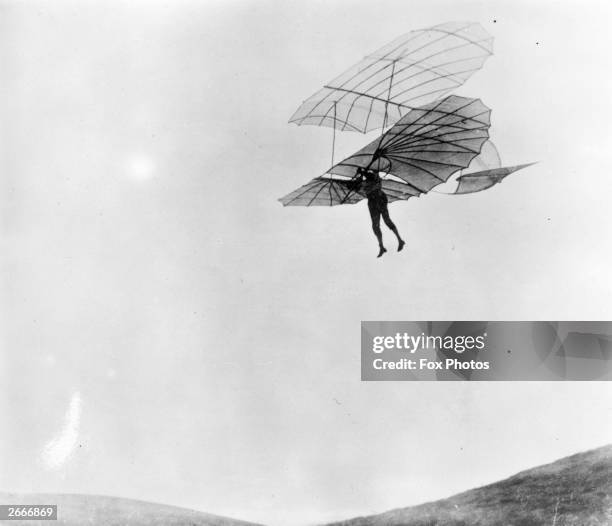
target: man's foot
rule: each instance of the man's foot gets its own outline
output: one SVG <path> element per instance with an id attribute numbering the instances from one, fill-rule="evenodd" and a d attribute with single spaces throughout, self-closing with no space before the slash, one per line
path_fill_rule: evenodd
<path id="1" fill-rule="evenodd" d="M 377 257 L 379 258 L 386 252 L 388 251 L 383 247 L 380 247 L 380 249 L 379 253 Z"/>
<path id="2" fill-rule="evenodd" d="M 397 251 L 399 252 L 400 251 L 404 248 L 405 244 L 406 243 L 402 240 L 399 241 L 399 242 Z"/>

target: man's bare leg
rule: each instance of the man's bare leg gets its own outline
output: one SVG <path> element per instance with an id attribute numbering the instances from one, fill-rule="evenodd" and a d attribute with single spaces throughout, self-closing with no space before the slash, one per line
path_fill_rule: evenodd
<path id="1" fill-rule="evenodd" d="M 381 257 L 386 251 L 385 246 L 384 248 L 383 241 L 382 232 L 380 226 L 380 213 L 374 214 L 372 214 L 372 228 L 375 235 L 378 241 L 379 247 L 379 253 L 377 257 Z"/>
<path id="2" fill-rule="evenodd" d="M 382 213 L 383 220 L 387 226 L 395 235 L 398 241 L 398 252 L 402 250 L 405 245 L 405 243 L 401 237 L 398 230 L 396 226 L 391 219 L 389 213 L 386 208 Z"/>

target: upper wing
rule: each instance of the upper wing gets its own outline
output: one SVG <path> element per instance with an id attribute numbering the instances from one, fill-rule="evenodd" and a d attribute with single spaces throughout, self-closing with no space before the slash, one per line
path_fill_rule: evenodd
<path id="1" fill-rule="evenodd" d="M 373 53 L 332 81 L 301 104 L 289 121 L 300 125 L 305 124 L 334 127 L 341 130 L 351 130 L 365 133 L 395 122 L 412 109 L 443 97 L 466 81 L 474 72 L 478 71 L 492 53 L 493 39 L 477 22 L 450 22 L 428 28 L 409 32 Z"/>

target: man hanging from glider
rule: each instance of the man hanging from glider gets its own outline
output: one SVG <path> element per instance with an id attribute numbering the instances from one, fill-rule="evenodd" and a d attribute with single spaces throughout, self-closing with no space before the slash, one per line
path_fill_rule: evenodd
<path id="1" fill-rule="evenodd" d="M 372 228 L 377 238 L 379 246 L 379 253 L 377 257 L 380 257 L 387 251 L 383 244 L 383 238 L 380 226 L 380 221 L 381 215 L 387 227 L 395 234 L 398 241 L 398 251 L 402 250 L 405 244 L 399 233 L 397 228 L 390 217 L 388 209 L 388 197 L 382 189 L 382 181 L 378 173 L 370 169 L 366 169 L 359 167 L 356 172 L 357 178 L 351 182 L 352 190 L 366 195 L 368 202 L 368 206 L 372 222 Z"/>
<path id="2" fill-rule="evenodd" d="M 445 183 L 457 172 L 467 169 L 457 180 L 459 184 L 454 194 L 466 194 L 485 190 L 501 182 L 506 176 L 529 165 L 503 166 L 495 149 L 496 156 L 487 159 L 483 149 L 489 138 L 491 110 L 480 99 L 458 96 L 451 93 L 481 67 L 493 51 L 493 37 L 478 23 L 460 21 L 441 24 L 407 33 L 371 54 L 341 75 L 330 81 L 300 105 L 289 121 L 301 125 L 329 126 L 333 128 L 331 167 L 324 173 L 279 199 L 283 206 L 330 206 L 355 204 L 367 197 L 373 230 L 379 242 L 379 257 L 385 253 L 380 225 L 380 216 L 398 239 L 398 252 L 405 244 L 389 215 L 388 202 L 406 200 L 426 194 L 438 185 Z M 380 136 L 339 163 L 334 163 L 335 130 L 367 133 L 380 128 Z"/>

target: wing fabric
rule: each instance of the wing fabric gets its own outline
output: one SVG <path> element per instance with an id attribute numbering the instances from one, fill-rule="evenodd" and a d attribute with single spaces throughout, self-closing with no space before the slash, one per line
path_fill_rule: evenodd
<path id="1" fill-rule="evenodd" d="M 314 179 L 279 200 L 285 206 L 334 206 L 342 204 L 355 204 L 366 197 L 361 191 L 352 191 L 351 188 L 350 180 L 336 179 L 330 177 L 322 176 Z M 382 189 L 387 195 L 389 202 L 400 200 L 406 200 L 415 195 L 411 188 L 401 182 L 387 179 L 382 180 Z"/>
<path id="2" fill-rule="evenodd" d="M 409 198 L 429 191 L 435 186 L 447 181 L 452 174 L 468 166 L 479 154 L 488 137 L 488 129 L 490 125 L 490 110 L 478 99 L 459 97 L 454 95 L 411 111 L 380 137 L 346 159 L 330 168 L 326 175 L 316 178 L 279 200 L 286 206 L 332 206 L 340 204 L 353 204 L 365 197 L 353 189 L 350 181 L 355 177 L 357 168 L 372 168 L 387 175 L 382 182 L 383 188 L 390 201 Z M 389 174 L 396 179 L 389 178 Z"/>
<path id="3" fill-rule="evenodd" d="M 394 123 L 412 109 L 443 97 L 469 79 L 473 73 L 480 69 L 491 54 L 493 39 L 478 23 L 464 22 L 452 22 L 410 32 L 381 48 L 326 85 L 301 104 L 289 121 L 300 125 L 304 124 L 333 127 L 340 130 L 350 130 L 364 133 Z"/>
<path id="4" fill-rule="evenodd" d="M 447 181 L 452 174 L 468 166 L 475 157 L 479 155 L 482 146 L 488 138 L 488 129 L 490 125 L 490 110 L 478 99 L 466 98 L 452 95 L 444 99 L 411 111 L 384 134 L 354 154 L 331 168 L 328 173 L 351 179 L 355 174 L 358 167 L 371 168 L 394 175 L 403 181 L 415 196 L 427 192 L 437 185 Z"/>
<path id="5" fill-rule="evenodd" d="M 470 173 L 457 178 L 458 186 L 454 194 L 465 194 L 479 192 L 487 189 L 501 182 L 507 176 L 514 172 L 532 165 L 536 163 L 528 163 L 509 167 L 505 167 Z"/>

